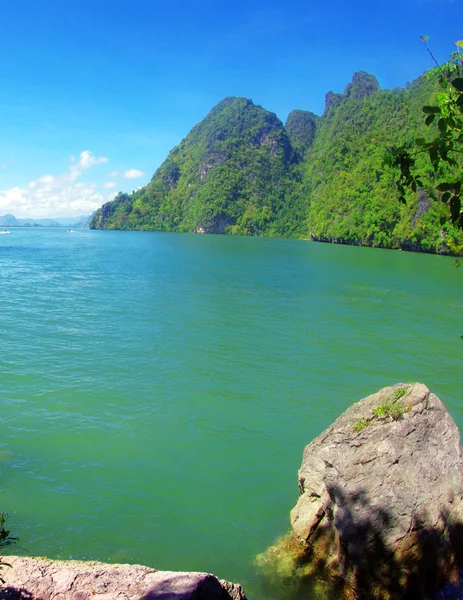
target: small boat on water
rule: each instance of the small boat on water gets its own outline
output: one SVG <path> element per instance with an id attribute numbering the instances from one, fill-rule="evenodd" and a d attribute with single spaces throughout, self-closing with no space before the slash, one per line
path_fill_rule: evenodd
<path id="1" fill-rule="evenodd" d="M 9 233 L 11 232 L 6 229 L 2 230 L 4 231 L 0 231 L 0 235 L 3 234 L 11 234 Z"/>

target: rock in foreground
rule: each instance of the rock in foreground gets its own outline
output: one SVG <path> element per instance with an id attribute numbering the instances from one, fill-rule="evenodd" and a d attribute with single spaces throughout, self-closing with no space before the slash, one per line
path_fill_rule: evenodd
<path id="1" fill-rule="evenodd" d="M 362 599 L 421 598 L 454 575 L 463 555 L 463 465 L 459 431 L 443 404 L 426 386 L 416 383 L 385 388 L 353 405 L 305 449 L 299 475 L 300 498 L 291 513 L 292 537 L 284 543 L 295 556 L 298 573 L 314 575 L 334 582 L 337 597 Z"/>
<path id="2" fill-rule="evenodd" d="M 158 571 L 141 565 L 107 564 L 96 562 L 66 561 L 57 561 L 44 558 L 18 557 L 5 557 L 5 560 L 11 567 L 3 567 L 1 575 L 5 583 L 0 589 L 0 598 L 12 600 L 153 600 L 247 600 L 240 585 L 221 580 L 212 575 L 203 573 Z"/>

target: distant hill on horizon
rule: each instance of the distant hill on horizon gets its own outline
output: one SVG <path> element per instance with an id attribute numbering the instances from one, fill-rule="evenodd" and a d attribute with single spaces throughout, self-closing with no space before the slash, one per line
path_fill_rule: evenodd
<path id="1" fill-rule="evenodd" d="M 24 218 L 17 218 L 11 214 L 0 216 L 0 227 L 57 227 L 80 228 L 88 227 L 88 223 L 92 215 L 76 217 L 68 217 L 46 218 L 37 219 L 28 217 Z"/>

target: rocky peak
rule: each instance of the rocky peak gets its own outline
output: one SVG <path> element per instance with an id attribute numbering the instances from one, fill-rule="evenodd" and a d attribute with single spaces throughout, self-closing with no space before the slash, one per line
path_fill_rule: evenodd
<path id="1" fill-rule="evenodd" d="M 330 111 L 336 109 L 341 103 L 343 99 L 343 95 L 334 92 L 330 90 L 325 96 L 325 108 L 323 116 L 327 116 Z"/>
<path id="2" fill-rule="evenodd" d="M 380 87 L 375 76 L 362 71 L 353 74 L 352 82 L 347 85 L 342 95 L 331 91 L 328 92 L 325 97 L 325 106 L 324 117 L 332 110 L 336 108 L 345 101 L 349 99 L 357 100 L 360 99 L 365 98 L 380 90 Z"/>
<path id="3" fill-rule="evenodd" d="M 381 89 L 375 76 L 362 71 L 361 71 L 354 74 L 352 82 L 348 84 L 344 92 L 344 97 L 347 98 L 360 99 L 371 95 Z"/>
<path id="4" fill-rule="evenodd" d="M 300 110 L 293 110 L 288 116 L 285 125 L 286 130 L 290 139 L 293 148 L 303 153 L 306 150 L 311 146 L 315 137 L 317 122 L 320 118 L 312 112 Z"/>

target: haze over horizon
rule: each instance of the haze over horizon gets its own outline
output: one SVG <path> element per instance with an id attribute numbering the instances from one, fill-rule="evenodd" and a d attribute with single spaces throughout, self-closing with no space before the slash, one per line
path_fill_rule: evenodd
<path id="1" fill-rule="evenodd" d="M 19 218 L 68 217 L 91 213 L 119 191 L 129 192 L 147 183 L 170 150 L 225 96 L 246 96 L 284 120 L 292 109 L 303 109 L 322 114 L 327 91 L 342 92 L 356 71 L 364 70 L 375 75 L 383 89 L 403 86 L 434 65 L 419 36 L 428 35 L 430 48 L 438 61 L 444 63 L 463 34 L 460 27 L 462 0 L 411 0 L 369 3 L 363 0 L 347 3 L 337 0 L 330 3 L 270 0 L 239 1 L 229 6 L 207 0 L 193 4 L 178 0 L 167 5 L 147 0 L 116 0 L 110 3 L 71 0 L 61 5 L 51 0 L 39 3 L 11 4 L 2 10 L 4 30 L 0 43 L 3 58 L 2 75 L 0 166 L 0 214 L 10 213 Z"/>

